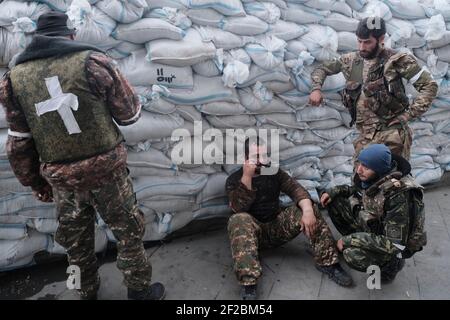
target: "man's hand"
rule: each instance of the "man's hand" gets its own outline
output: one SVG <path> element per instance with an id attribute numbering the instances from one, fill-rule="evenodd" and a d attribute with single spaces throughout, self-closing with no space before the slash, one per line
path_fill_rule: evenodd
<path id="1" fill-rule="evenodd" d="M 301 230 L 305 232 L 306 236 L 311 239 L 315 232 L 317 223 L 317 220 L 314 213 L 313 205 L 312 201 L 308 199 L 304 199 L 304 200 L 299 201 L 298 205 L 302 210 L 302 217 L 300 223 L 302 228 Z"/>
<path id="2" fill-rule="evenodd" d="M 338 240 L 336 246 L 337 244 L 337 250 L 338 248 L 339 252 L 342 252 L 344 248 L 343 247 L 343 242 L 342 238 Z"/>
<path id="3" fill-rule="evenodd" d="M 325 207 L 331 202 L 331 198 L 328 193 L 324 192 L 326 193 L 323 193 L 321 197 L 320 202 L 323 207 Z"/>
<path id="4" fill-rule="evenodd" d="M 311 92 L 309 99 L 309 104 L 313 106 L 319 106 L 321 105 L 323 101 L 323 97 L 321 91 L 322 90 L 315 90 Z"/>
<path id="5" fill-rule="evenodd" d="M 256 168 L 257 168 L 256 164 L 253 164 L 249 159 L 247 160 L 246 160 L 243 166 L 243 174 L 241 180 L 242 183 L 250 190 L 252 190 L 252 179 L 255 175 Z"/>
<path id="6" fill-rule="evenodd" d="M 396 124 L 407 124 L 407 123 L 410 119 L 410 117 L 405 113 L 402 114 L 398 116 L 388 124 L 388 128 L 389 127 Z"/>
<path id="7" fill-rule="evenodd" d="M 40 189 L 33 190 L 33 196 L 38 200 L 46 203 L 53 202 L 53 194 L 51 186 L 47 184 L 46 186 L 45 186 Z"/>

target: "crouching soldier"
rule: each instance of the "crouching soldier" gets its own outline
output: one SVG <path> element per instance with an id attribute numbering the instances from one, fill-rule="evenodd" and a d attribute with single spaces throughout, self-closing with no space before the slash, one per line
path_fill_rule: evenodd
<path id="1" fill-rule="evenodd" d="M 256 300 L 256 284 L 262 273 L 258 252 L 259 248 L 279 246 L 293 239 L 303 231 L 310 240 L 317 268 L 328 276 L 339 285 L 346 286 L 352 285 L 352 279 L 341 267 L 338 261 L 338 252 L 333 238 L 329 228 L 314 205 L 307 191 L 295 180 L 282 170 L 273 175 L 260 175 L 260 165 L 266 163 L 264 157 L 268 149 L 260 139 L 256 139 L 256 143 L 251 144 L 248 138 L 245 144 L 245 156 L 246 160 L 242 168 L 227 179 L 226 184 L 226 189 L 230 202 L 230 206 L 234 213 L 230 218 L 228 224 L 228 230 L 235 273 L 239 282 L 242 287 L 241 296 L 243 300 Z M 279 205 L 280 192 L 284 192 L 294 200 L 295 205 L 282 210 Z"/>
<path id="2" fill-rule="evenodd" d="M 358 158 L 357 173 L 354 186 L 338 186 L 326 192 L 321 195 L 321 204 L 327 207 L 332 222 L 343 236 L 337 243 L 337 247 L 350 267 L 364 273 L 370 265 L 380 266 L 382 282 L 391 282 L 404 265 L 404 259 L 411 257 L 414 253 L 421 250 L 426 243 L 426 235 L 424 228 L 423 188 L 415 182 L 410 174 L 411 167 L 407 160 L 400 156 L 392 154 L 389 148 L 382 144 L 373 144 L 362 151 Z M 362 194 L 358 194 L 358 190 L 362 190 Z"/>

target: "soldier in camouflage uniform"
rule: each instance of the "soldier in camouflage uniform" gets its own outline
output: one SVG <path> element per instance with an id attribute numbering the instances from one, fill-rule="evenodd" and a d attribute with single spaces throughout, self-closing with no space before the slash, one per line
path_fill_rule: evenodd
<path id="1" fill-rule="evenodd" d="M 393 154 L 387 146 L 380 144 L 372 144 L 360 153 L 358 160 L 357 175 L 355 179 L 355 186 L 338 186 L 327 191 L 321 195 L 321 204 L 327 207 L 331 219 L 338 230 L 343 236 L 337 243 L 338 249 L 343 253 L 343 257 L 350 267 L 359 271 L 365 272 L 369 266 L 374 265 L 381 267 L 381 281 L 392 281 L 404 265 L 404 259 L 410 257 L 416 252 L 421 250 L 426 243 L 426 234 L 424 227 L 423 188 L 415 182 L 410 173 L 411 167 L 407 160 L 400 156 Z M 362 189 L 362 195 L 357 191 Z"/>
<path id="2" fill-rule="evenodd" d="M 334 239 L 326 223 L 313 203 L 308 192 L 295 180 L 280 168 L 275 175 L 260 175 L 258 171 L 260 163 L 264 163 L 264 159 L 267 149 L 259 138 L 256 144 L 250 144 L 248 139 L 245 145 L 246 162 L 243 167 L 228 178 L 226 182 L 226 189 L 230 202 L 230 207 L 234 213 L 230 218 L 228 224 L 228 230 L 235 273 L 239 283 L 242 287 L 241 296 L 244 300 L 256 299 L 256 284 L 263 271 L 258 257 L 259 248 L 279 246 L 293 239 L 303 230 L 311 241 L 311 243 L 317 268 L 326 274 L 337 283 L 343 286 L 348 286 L 352 285 L 352 279 L 341 267 L 338 262 L 338 255 Z M 295 205 L 284 209 L 280 209 L 279 202 L 280 192 L 284 192 L 294 200 Z"/>
<path id="3" fill-rule="evenodd" d="M 347 82 L 346 87 L 342 94 L 344 105 L 349 109 L 360 135 L 354 142 L 355 150 L 355 156 L 370 143 L 384 143 L 395 153 L 409 160 L 412 141 L 412 132 L 407 123 L 419 117 L 428 110 L 437 94 L 438 87 L 431 74 L 419 65 L 414 57 L 406 53 L 398 52 L 384 47 L 384 40 L 386 29 L 384 19 L 378 18 L 365 18 L 360 22 L 356 33 L 359 44 L 359 52 L 353 52 L 342 55 L 338 58 L 324 63 L 311 73 L 312 83 L 310 98 L 310 105 L 319 106 L 323 100 L 321 90 L 323 84 L 327 76 L 342 72 Z M 401 79 L 407 79 L 418 92 L 418 96 L 410 103 Z"/>
<path id="4" fill-rule="evenodd" d="M 113 120 L 122 125 L 131 125 L 139 119 L 141 107 L 137 97 L 128 83 L 119 72 L 113 61 L 100 50 L 90 45 L 74 42 L 74 31 L 67 27 L 67 14 L 51 12 L 39 17 L 37 32 L 30 44 L 17 59 L 15 67 L 5 75 L 0 84 L 0 100 L 4 105 L 9 126 L 7 145 L 8 157 L 16 176 L 24 186 L 30 186 L 37 199 L 47 202 L 55 201 L 58 213 L 59 226 L 54 239 L 67 250 L 69 264 L 78 266 L 81 271 L 81 299 L 96 299 L 100 281 L 95 253 L 95 219 L 97 211 L 117 238 L 117 266 L 123 273 L 129 299 L 162 299 L 165 293 L 164 286 L 159 283 L 151 284 L 152 269 L 142 242 L 144 231 L 144 217 L 138 206 L 126 165 L 127 155 L 123 137 Z"/>

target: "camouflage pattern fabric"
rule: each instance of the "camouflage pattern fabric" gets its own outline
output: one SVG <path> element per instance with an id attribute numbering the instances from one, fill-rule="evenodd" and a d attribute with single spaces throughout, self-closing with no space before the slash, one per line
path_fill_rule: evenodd
<path id="1" fill-rule="evenodd" d="M 403 128 L 399 128 L 399 126 L 387 127 L 386 119 L 392 119 L 396 117 L 396 113 L 388 112 L 389 114 L 377 115 L 374 110 L 376 108 L 374 98 L 369 99 L 362 93 L 357 101 L 356 120 L 356 126 L 360 134 L 359 139 L 355 141 L 356 157 L 359 153 L 359 151 L 373 141 L 377 143 L 384 143 L 391 148 L 393 152 L 404 156 L 409 160 L 412 137 L 411 130 L 403 123 Z M 394 81 L 399 76 L 407 80 L 411 80 L 418 94 L 414 101 L 399 115 L 411 119 L 416 119 L 426 112 L 431 106 L 433 100 L 437 94 L 438 86 L 429 72 L 422 70 L 413 56 L 403 53 L 398 53 L 391 56 L 385 64 L 384 71 L 384 76 L 387 81 Z M 325 62 L 314 70 L 311 75 L 312 83 L 311 91 L 316 90 L 320 90 L 327 76 L 342 72 L 347 82 L 352 81 L 352 68 L 355 63 L 363 63 L 363 82 L 365 83 L 372 72 L 376 70 L 380 55 L 384 50 L 380 50 L 378 56 L 371 60 L 363 60 L 356 51 L 342 55 L 338 58 Z"/>
<path id="2" fill-rule="evenodd" d="M 302 212 L 297 206 L 292 206 L 284 209 L 273 221 L 265 223 L 259 221 L 251 215 L 245 212 L 233 214 L 230 218 L 228 224 L 228 232 L 231 245 L 232 256 L 234 263 L 234 270 L 238 280 L 241 285 L 254 285 L 262 273 L 262 269 L 259 259 L 258 251 L 262 248 L 269 248 L 279 246 L 293 239 L 301 233 L 301 227 L 300 223 L 302 216 Z M 311 244 L 315 261 L 318 265 L 327 266 L 338 263 L 338 254 L 333 237 L 329 228 L 316 207 L 314 207 L 315 214 L 317 219 L 317 228 L 314 236 L 311 240 Z"/>
<path id="3" fill-rule="evenodd" d="M 59 226 L 54 239 L 67 250 L 69 264 L 79 266 L 81 270 L 81 295 L 87 295 L 98 289 L 99 282 L 97 262 L 94 249 L 95 239 L 95 212 L 97 211 L 117 239 L 117 268 L 123 272 L 125 285 L 131 289 L 142 290 L 150 286 L 152 268 L 145 252 L 142 240 L 145 230 L 144 217 L 137 204 L 131 181 L 126 172 L 126 168 L 122 167 L 112 173 L 110 177 L 103 180 L 104 186 L 100 188 L 81 191 L 63 189 L 57 186 L 53 188 L 54 197 L 59 216 Z"/>

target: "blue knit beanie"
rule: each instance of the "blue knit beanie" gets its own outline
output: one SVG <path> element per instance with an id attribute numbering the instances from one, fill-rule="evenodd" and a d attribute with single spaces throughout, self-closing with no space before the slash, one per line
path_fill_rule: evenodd
<path id="1" fill-rule="evenodd" d="M 372 144 L 367 147 L 363 150 L 361 152 L 358 158 L 359 162 L 368 168 L 374 171 L 380 177 L 386 174 L 391 171 L 392 167 L 392 159 L 391 152 L 389 148 L 383 144 Z"/>

